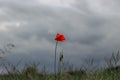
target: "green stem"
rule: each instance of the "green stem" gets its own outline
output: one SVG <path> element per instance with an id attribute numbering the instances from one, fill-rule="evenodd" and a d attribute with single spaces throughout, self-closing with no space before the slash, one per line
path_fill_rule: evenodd
<path id="1" fill-rule="evenodd" d="M 56 67 L 56 57 L 57 49 L 58 41 L 56 41 L 55 52 L 54 64 L 54 67 L 55 79 L 56 80 L 56 74 L 57 76 Z"/>

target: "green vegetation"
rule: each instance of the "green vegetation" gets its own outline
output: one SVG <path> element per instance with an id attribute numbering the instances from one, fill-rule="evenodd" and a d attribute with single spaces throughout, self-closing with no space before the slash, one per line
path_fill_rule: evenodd
<path id="1" fill-rule="evenodd" d="M 7 73 L 8 74 L 1 74 L 0 76 L 0 80 L 116 80 L 120 80 L 120 66 L 118 65 L 119 63 L 120 57 L 119 50 L 117 53 L 113 53 L 110 58 L 105 58 L 105 61 L 107 65 L 108 66 L 104 66 L 103 68 L 95 70 L 94 69 L 95 69 L 93 65 L 94 65 L 94 61 L 93 59 L 89 60 L 89 63 L 87 68 L 84 67 L 76 70 L 72 68 L 74 66 L 69 63 L 66 64 L 60 60 L 60 64 L 61 64 L 58 68 L 58 73 L 57 71 L 56 79 L 55 78 L 55 74 L 52 73 L 48 73 L 46 70 L 45 65 L 41 70 L 40 72 L 38 69 L 38 64 L 33 63 L 32 65 L 25 65 L 23 69 L 19 69 L 17 66 L 16 64 L 16 66 L 9 64 L 3 64 L 3 67 L 6 69 Z M 92 66 L 93 68 L 91 68 Z M 90 70 L 92 69 L 94 70 Z"/>
<path id="2" fill-rule="evenodd" d="M 120 68 L 118 65 L 118 67 L 103 69 L 105 70 L 99 70 L 92 73 L 87 72 L 83 70 L 69 71 L 62 73 L 61 76 L 58 72 L 57 79 L 58 80 L 119 80 L 120 78 Z M 8 74 L 5 74 L 0 76 L 0 80 L 55 80 L 54 78 L 54 74 L 50 74 L 42 73 L 38 72 L 36 68 L 34 66 L 31 66 L 27 67 L 23 70 L 20 72 L 18 72 L 14 71 Z"/>

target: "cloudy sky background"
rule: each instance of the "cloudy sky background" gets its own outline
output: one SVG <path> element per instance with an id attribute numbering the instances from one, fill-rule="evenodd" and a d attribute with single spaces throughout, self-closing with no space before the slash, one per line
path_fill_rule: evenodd
<path id="1" fill-rule="evenodd" d="M 53 68 L 54 52 L 55 43 L 54 39 L 55 35 L 59 32 L 64 34 L 66 36 L 67 40 L 59 44 L 59 48 L 58 52 L 62 49 L 63 49 L 65 60 L 70 62 L 72 63 L 77 67 L 84 63 L 84 60 L 87 59 L 91 58 L 95 58 L 96 62 L 102 63 L 104 57 L 106 56 L 110 56 L 110 54 L 114 51 L 118 51 L 120 47 L 120 36 L 119 38 L 120 30 L 120 1 L 118 0 L 0 0 L 0 46 L 1 48 L 8 43 L 13 43 L 17 46 L 10 52 L 6 54 L 5 58 L 9 61 L 15 63 L 20 60 L 28 62 L 31 61 L 38 61 L 42 64 L 46 65 L 49 69 Z"/>

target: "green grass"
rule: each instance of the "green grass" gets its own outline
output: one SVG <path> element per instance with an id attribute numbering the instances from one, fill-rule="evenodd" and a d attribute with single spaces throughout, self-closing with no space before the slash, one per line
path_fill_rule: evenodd
<path id="1" fill-rule="evenodd" d="M 57 79 L 58 80 L 120 80 L 120 66 L 116 66 L 116 67 L 107 68 L 105 69 L 97 70 L 93 72 L 89 72 L 81 69 L 79 70 L 71 70 L 64 72 L 60 74 L 58 72 Z M 33 65 L 29 66 L 28 66 L 21 70 L 16 69 L 18 68 L 15 69 L 14 67 L 14 70 L 10 70 L 9 73 L 9 74 L 0 75 L 0 80 L 55 80 L 55 78 L 54 74 L 50 73 L 49 74 L 45 72 L 38 72 L 37 67 Z"/>
<path id="2" fill-rule="evenodd" d="M 87 73 L 79 71 L 71 71 L 64 73 L 60 76 L 61 75 L 57 75 L 57 80 L 120 80 L 120 70 L 115 71 L 117 70 L 106 70 L 108 69 L 105 70 L 97 71 L 93 73 Z M 44 74 L 44 75 L 40 73 L 22 73 L 20 74 L 10 74 L 2 75 L 0 76 L 0 80 L 54 80 L 54 75 L 52 74 Z"/>
<path id="3" fill-rule="evenodd" d="M 25 65 L 21 71 L 18 67 L 17 69 L 17 65 L 15 66 L 11 64 L 5 65 L 7 64 L 3 64 L 3 67 L 6 69 L 7 73 L 8 74 L 1 74 L 0 76 L 0 80 L 116 80 L 120 80 L 120 65 L 119 67 L 118 63 L 120 59 L 119 51 L 116 55 L 115 53 L 109 58 L 105 59 L 105 61 L 107 65 L 107 66 L 104 67 L 100 69 L 94 70 L 94 60 L 93 59 L 89 60 L 89 61 L 87 69 L 86 67 L 81 68 L 78 70 L 73 69 L 73 64 L 71 67 L 70 63 L 65 64 L 61 65 L 61 67 L 59 68 L 58 66 L 58 69 L 62 69 L 62 71 L 58 71 L 56 78 L 57 79 L 55 79 L 55 75 L 52 73 L 48 73 L 46 70 L 46 69 L 45 65 L 41 71 L 38 71 L 38 64 L 32 63 L 34 64 L 29 65 Z M 90 69 L 88 68 L 93 69 L 93 72 L 92 70 L 88 70 Z M 91 68 L 92 66 L 93 68 Z"/>

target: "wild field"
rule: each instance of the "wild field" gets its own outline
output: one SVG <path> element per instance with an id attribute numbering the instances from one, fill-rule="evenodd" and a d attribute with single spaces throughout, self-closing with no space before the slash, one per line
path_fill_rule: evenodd
<path id="1" fill-rule="evenodd" d="M 7 73 L 3 74 L 0 75 L 0 80 L 120 80 L 120 65 L 119 67 L 118 63 L 120 59 L 120 57 L 119 52 L 116 54 L 113 53 L 111 57 L 109 59 L 105 60 L 105 61 L 107 65 L 107 67 L 103 67 L 100 69 L 94 70 L 94 66 L 92 71 L 91 69 L 90 71 L 89 67 L 91 67 L 94 63 L 93 59 L 90 60 L 88 68 L 81 68 L 76 70 L 71 68 L 70 67 L 70 65 L 65 65 L 69 67 L 66 68 L 70 68 L 68 69 L 63 69 L 63 65 L 59 66 L 58 70 L 56 74 L 56 75 L 53 73 L 47 72 L 45 67 L 42 68 L 44 69 L 38 70 L 38 65 L 34 63 L 31 65 L 24 65 L 23 64 L 24 68 L 20 70 L 20 69 L 13 65 L 9 64 L 10 65 L 3 64 L 2 66 L 6 69 Z"/>

